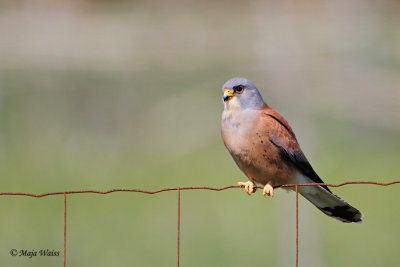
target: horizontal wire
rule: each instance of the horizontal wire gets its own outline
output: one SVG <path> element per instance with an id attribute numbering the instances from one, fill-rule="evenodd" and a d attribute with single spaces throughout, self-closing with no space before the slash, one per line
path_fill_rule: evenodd
<path id="1" fill-rule="evenodd" d="M 233 188 L 241 188 L 245 186 L 241 185 L 229 185 L 231 186 L 220 187 L 218 188 L 206 186 L 186 187 L 182 187 L 164 188 L 152 191 L 137 189 L 113 189 L 104 191 L 94 190 L 81 190 L 65 191 L 51 192 L 40 194 L 27 193 L 15 192 L 0 192 L 0 195 L 20 195 L 24 196 L 37 197 L 37 198 L 54 195 L 73 194 L 89 193 L 100 194 L 107 194 L 115 192 L 136 192 L 148 194 L 155 194 L 168 191 L 185 190 L 204 190 L 221 191 Z M 319 186 L 319 185 L 331 187 L 338 187 L 351 184 L 370 184 L 374 185 L 387 186 L 400 183 L 400 180 L 385 183 L 372 181 L 349 181 L 338 184 L 318 183 L 292 184 L 286 184 L 274 187 L 275 188 L 284 187 L 307 186 Z M 257 186 L 254 188 L 264 188 L 261 186 Z"/>

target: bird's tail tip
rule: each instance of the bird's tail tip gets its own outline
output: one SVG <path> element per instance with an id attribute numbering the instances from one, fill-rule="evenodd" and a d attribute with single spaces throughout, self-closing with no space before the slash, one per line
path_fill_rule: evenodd
<path id="1" fill-rule="evenodd" d="M 363 223 L 364 215 L 363 213 L 359 211 L 360 216 L 358 220 L 354 221 L 354 222 L 358 224 L 362 224 Z"/>
<path id="2" fill-rule="evenodd" d="M 363 213 L 349 204 L 341 198 L 333 193 L 328 191 L 324 188 L 320 186 L 311 187 L 303 189 L 301 188 L 300 193 L 326 215 L 333 218 L 346 223 L 356 223 L 361 224 L 363 221 Z"/>
<path id="3" fill-rule="evenodd" d="M 363 213 L 358 210 L 350 205 L 343 201 L 342 205 L 337 205 L 333 207 L 318 207 L 322 212 L 331 217 L 343 222 L 348 223 L 353 223 L 362 224 L 364 216 Z"/>

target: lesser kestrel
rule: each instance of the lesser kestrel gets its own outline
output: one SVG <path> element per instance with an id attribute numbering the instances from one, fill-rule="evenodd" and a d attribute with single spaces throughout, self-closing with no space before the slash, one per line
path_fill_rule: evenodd
<path id="1" fill-rule="evenodd" d="M 324 183 L 313 169 L 300 148 L 295 135 L 288 123 L 281 115 L 266 104 L 255 85 L 249 80 L 242 78 L 233 78 L 225 83 L 222 88 L 223 93 L 224 109 L 222 116 L 222 138 L 226 146 L 237 165 L 250 180 L 244 183 L 240 182 L 239 185 L 244 185 L 247 193 L 252 194 L 255 190 L 255 182 L 264 185 L 263 194 L 273 196 L 275 187 L 285 184 Z M 362 213 L 331 192 L 327 186 L 298 186 L 298 192 L 324 213 L 329 216 L 347 223 L 353 222 L 361 223 L 363 218 Z"/>

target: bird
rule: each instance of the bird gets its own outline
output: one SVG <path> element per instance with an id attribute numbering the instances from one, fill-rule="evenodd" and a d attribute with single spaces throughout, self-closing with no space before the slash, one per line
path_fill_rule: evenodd
<path id="1" fill-rule="evenodd" d="M 257 87 L 249 80 L 245 78 L 231 78 L 222 87 L 224 109 L 222 113 L 221 128 L 221 134 L 224 143 L 238 167 L 248 178 L 248 182 L 239 182 L 238 185 L 245 188 L 246 193 L 250 195 L 256 191 L 256 183 L 263 185 L 263 195 L 274 196 L 274 188 L 286 184 L 324 183 L 314 170 L 302 151 L 293 130 L 284 117 L 265 103 Z M 313 186 L 298 186 L 298 192 L 325 214 L 340 221 L 347 223 L 363 223 L 363 215 L 359 210 L 350 205 L 337 195 L 333 194 L 326 185 L 315 185 Z M 295 186 L 283 188 L 295 191 Z"/>

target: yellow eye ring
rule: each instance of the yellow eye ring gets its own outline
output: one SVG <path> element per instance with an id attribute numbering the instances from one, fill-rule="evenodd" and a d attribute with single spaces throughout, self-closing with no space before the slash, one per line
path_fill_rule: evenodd
<path id="1" fill-rule="evenodd" d="M 234 86 L 233 89 L 235 93 L 242 93 L 244 90 L 244 86 L 242 85 L 237 85 L 239 86 Z"/>

